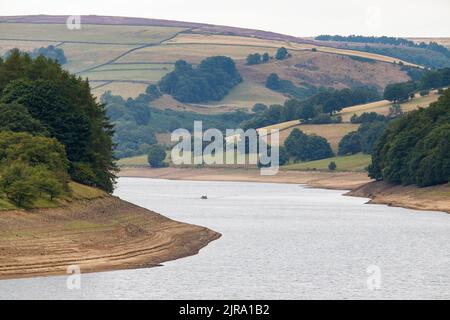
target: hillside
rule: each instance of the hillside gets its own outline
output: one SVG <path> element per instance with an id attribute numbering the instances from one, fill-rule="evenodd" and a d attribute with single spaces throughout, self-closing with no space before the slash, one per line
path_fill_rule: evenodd
<path id="1" fill-rule="evenodd" d="M 350 119 L 354 114 L 359 115 L 365 112 L 375 112 L 384 115 L 388 115 L 389 109 L 394 103 L 384 100 L 373 102 L 344 108 L 338 113 L 336 114 L 342 116 L 342 123 L 332 124 L 302 124 L 297 120 L 285 122 L 257 129 L 259 130 L 264 129 L 278 129 L 280 132 L 280 143 L 282 143 L 296 127 L 308 134 L 315 134 L 325 137 L 331 145 L 334 151 L 337 151 L 338 144 L 344 135 L 352 131 L 357 131 L 359 124 L 350 123 Z M 403 112 L 408 112 L 420 108 L 425 108 L 429 106 L 429 104 L 438 100 L 439 96 L 436 91 L 432 91 L 428 96 L 421 97 L 418 93 L 415 98 L 414 98 L 406 102 L 400 103 L 401 108 Z"/>
<path id="2" fill-rule="evenodd" d="M 183 22 L 132 18 L 91 16 L 81 16 L 82 30 L 68 30 L 65 25 L 66 17 L 60 16 L 25 16 L 21 17 L 0 17 L 0 55 L 15 47 L 28 51 L 44 46 L 53 45 L 63 49 L 68 61 L 63 67 L 81 76 L 89 78 L 94 94 L 99 96 L 109 89 L 115 94 L 125 97 L 135 97 L 144 92 L 148 84 L 156 83 L 166 74 L 172 70 L 176 60 L 183 59 L 194 64 L 211 55 L 225 55 L 234 59 L 244 81 L 232 90 L 222 101 L 191 105 L 181 103 L 165 96 L 151 104 L 156 107 L 195 111 L 203 113 L 220 108 L 221 112 L 237 107 L 251 108 L 257 101 L 267 104 L 281 103 L 287 98 L 283 94 L 266 88 L 264 84 L 268 74 L 276 73 L 284 80 L 288 80 L 298 87 L 308 86 L 341 88 L 362 85 L 374 86 L 381 90 L 389 83 L 406 81 L 410 78 L 396 63 L 398 59 L 376 54 L 327 46 L 315 41 L 263 31 Z M 282 61 L 272 59 L 268 63 L 250 66 L 246 64 L 246 55 L 257 52 L 262 53 L 267 52 L 273 56 L 276 50 L 282 46 L 286 47 L 292 56 Z"/>
<path id="3" fill-rule="evenodd" d="M 112 138 L 113 132 L 103 104 L 98 103 L 91 93 L 88 82 L 63 70 L 55 60 L 39 56 L 32 60 L 28 54 L 13 49 L 4 60 L 0 59 L 0 273 L 0 279 L 58 274 L 66 274 L 69 265 L 77 265 L 84 272 L 90 272 L 155 266 L 162 262 L 192 255 L 220 235 L 208 229 L 177 222 L 112 196 L 116 180 Z"/>

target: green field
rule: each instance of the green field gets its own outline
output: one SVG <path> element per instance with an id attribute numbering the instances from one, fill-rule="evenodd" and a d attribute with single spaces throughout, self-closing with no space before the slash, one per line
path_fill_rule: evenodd
<path id="1" fill-rule="evenodd" d="M 371 156 L 366 154 L 359 153 L 354 155 L 348 156 L 340 156 L 324 159 L 313 161 L 299 163 L 289 164 L 282 167 L 283 170 L 292 170 L 305 171 L 314 170 L 325 171 L 329 171 L 328 166 L 333 160 L 337 166 L 336 171 L 365 171 L 366 167 L 370 164 L 371 160 Z"/>
<path id="2" fill-rule="evenodd" d="M 142 156 L 137 156 L 119 159 L 116 164 L 120 167 L 128 167 L 126 166 L 133 167 L 135 166 L 140 167 L 145 166 L 149 166 L 148 162 L 147 155 L 140 155 Z"/>

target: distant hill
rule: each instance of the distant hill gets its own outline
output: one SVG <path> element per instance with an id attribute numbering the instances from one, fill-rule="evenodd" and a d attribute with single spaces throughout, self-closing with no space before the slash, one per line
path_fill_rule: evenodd
<path id="1" fill-rule="evenodd" d="M 195 65 L 207 57 L 217 55 L 232 57 L 243 79 L 242 83 L 236 86 L 222 101 L 192 104 L 181 103 L 166 95 L 152 102 L 153 106 L 163 109 L 189 110 L 202 113 L 225 112 L 238 108 L 250 108 L 256 103 L 274 104 L 283 102 L 290 96 L 289 92 L 279 92 L 266 88 L 265 83 L 270 73 L 277 73 L 280 79 L 287 81 L 300 92 L 309 92 L 311 88 L 327 87 L 342 88 L 366 85 L 376 87 L 381 91 L 388 83 L 407 81 L 409 77 L 399 64 L 400 60 L 382 55 L 327 46 L 313 40 L 259 30 L 186 22 L 139 18 L 99 16 L 81 16 L 82 30 L 69 30 L 66 26 L 67 16 L 56 16 L 37 15 L 0 17 L 0 55 L 15 47 L 28 51 L 51 45 L 64 50 L 67 61 L 63 67 L 83 77 L 88 78 L 95 95 L 100 96 L 108 90 L 125 98 L 135 97 L 144 92 L 148 84 L 156 84 L 163 76 L 172 71 L 177 60 L 183 59 Z M 286 47 L 291 57 L 280 61 L 273 58 L 266 63 L 247 66 L 246 59 L 249 54 L 267 52 L 272 58 L 280 47 Z"/>

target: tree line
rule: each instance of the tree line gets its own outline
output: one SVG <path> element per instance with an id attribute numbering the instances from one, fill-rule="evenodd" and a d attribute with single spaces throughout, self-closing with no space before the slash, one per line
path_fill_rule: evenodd
<path id="1" fill-rule="evenodd" d="M 414 97 L 415 92 L 420 91 L 426 91 L 443 87 L 450 86 L 450 68 L 442 68 L 444 69 L 432 70 L 428 70 L 422 73 L 420 79 L 416 80 L 412 80 L 407 82 L 396 83 L 387 85 L 384 91 L 383 98 L 387 100 L 391 101 L 395 103 L 406 101 Z"/>
<path id="2" fill-rule="evenodd" d="M 271 58 L 268 52 L 265 53 L 261 55 L 260 53 L 253 53 L 248 55 L 246 59 L 247 65 L 255 65 L 269 62 Z"/>
<path id="3" fill-rule="evenodd" d="M 382 36 L 380 37 L 372 36 L 352 35 L 348 36 L 332 35 L 320 35 L 315 38 L 315 40 L 324 41 L 352 42 L 363 43 L 370 43 L 385 44 L 399 46 L 415 47 L 418 48 L 427 49 L 438 52 L 442 53 L 448 57 L 450 57 L 450 50 L 444 46 L 440 45 L 436 42 L 432 41 L 428 43 L 424 42 L 417 43 L 413 41 L 403 38 Z"/>
<path id="4" fill-rule="evenodd" d="M 62 65 L 66 63 L 67 62 L 67 58 L 66 57 L 63 49 L 52 45 L 50 45 L 46 47 L 35 48 L 32 52 L 28 52 L 31 58 L 34 59 L 42 55 L 43 57 L 51 59 L 57 62 Z M 2 57 L 3 59 L 7 59 L 14 49 L 7 51 Z"/>
<path id="5" fill-rule="evenodd" d="M 328 89 L 324 89 L 307 99 L 303 100 L 292 99 L 286 100 L 283 105 L 272 105 L 269 107 L 262 107 L 263 111 L 259 112 L 251 119 L 242 124 L 242 127 L 246 129 L 251 128 L 258 128 L 282 122 L 299 119 L 307 123 L 316 123 L 320 124 L 341 122 L 340 118 L 334 115 L 345 107 L 380 100 L 380 96 L 375 88 L 369 87 L 357 87 L 359 88 L 337 90 L 332 88 Z"/>
<path id="6" fill-rule="evenodd" d="M 61 186 L 61 192 L 67 188 L 68 177 L 73 180 L 84 184 L 97 187 L 109 192 L 113 191 L 116 167 L 114 163 L 112 138 L 113 128 L 108 119 L 103 105 L 97 102 L 91 93 L 88 81 L 64 71 L 57 61 L 40 56 L 34 59 L 28 54 L 15 49 L 11 51 L 5 60 L 0 59 L 0 130 L 1 134 L 0 179 L 1 191 L 12 201 L 21 206 L 26 202 L 24 194 L 35 195 L 37 189 L 43 191 L 46 187 L 38 187 L 38 177 L 44 177 L 55 186 Z M 49 196 L 53 198 L 58 194 L 48 190 Z M 22 179 L 27 175 L 31 179 Z"/>

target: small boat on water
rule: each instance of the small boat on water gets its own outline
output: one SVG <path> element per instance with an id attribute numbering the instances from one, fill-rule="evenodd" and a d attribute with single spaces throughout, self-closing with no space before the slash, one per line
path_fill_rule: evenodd
<path id="1" fill-rule="evenodd" d="M 208 199 L 207 195 L 203 195 L 202 194 L 201 199 Z"/>

